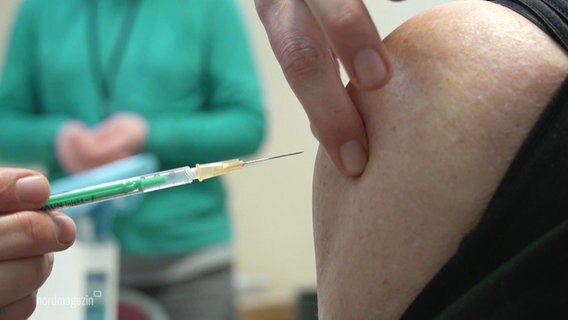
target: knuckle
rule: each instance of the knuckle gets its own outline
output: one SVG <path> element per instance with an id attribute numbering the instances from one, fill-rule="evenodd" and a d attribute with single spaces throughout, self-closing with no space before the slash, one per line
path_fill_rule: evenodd
<path id="1" fill-rule="evenodd" d="M 5 183 L 7 184 L 1 183 L 0 184 L 0 205 L 5 206 L 6 206 L 15 200 L 12 191 L 13 187 L 11 184 Z"/>
<path id="2" fill-rule="evenodd" d="M 45 282 L 51 273 L 52 271 L 53 266 L 54 258 L 52 253 L 50 253 L 42 256 L 40 261 L 37 265 L 38 270 L 37 271 L 38 278 L 37 281 L 38 284 L 36 288 L 37 289 Z"/>
<path id="3" fill-rule="evenodd" d="M 261 20 L 264 20 L 269 18 L 272 13 L 278 12 L 280 8 L 281 8 L 285 1 L 269 0 L 255 0 L 255 6 L 258 14 Z"/>
<path id="4" fill-rule="evenodd" d="M 274 2 L 275 1 L 265 0 L 256 0 L 254 1 L 257 12 L 260 18 L 262 19 L 266 16 L 269 11 L 271 6 Z"/>
<path id="5" fill-rule="evenodd" d="M 16 200 L 14 191 L 16 182 L 19 176 L 23 176 L 25 172 L 26 173 L 30 174 L 32 171 L 20 169 L 11 169 L 5 168 L 0 171 L 0 205 L 4 206 L 8 205 Z"/>
<path id="6" fill-rule="evenodd" d="M 27 287 L 31 289 L 36 290 L 40 288 L 47 279 L 51 273 L 53 260 L 50 258 L 50 254 L 45 254 L 40 256 L 34 257 L 30 262 L 29 269 L 32 273 L 28 276 L 27 283 L 28 281 Z"/>
<path id="7" fill-rule="evenodd" d="M 349 3 L 344 3 L 341 8 L 333 13 L 327 20 L 327 27 L 330 34 L 342 34 L 347 30 L 351 30 L 355 27 L 359 31 L 359 26 L 361 22 L 365 20 L 367 17 L 365 12 L 362 8 L 355 4 Z"/>
<path id="8" fill-rule="evenodd" d="M 288 37 L 283 40 L 279 57 L 282 68 L 285 74 L 297 78 L 309 77 L 318 73 L 320 69 L 320 62 L 322 58 L 322 54 L 315 42 L 309 36 L 291 36 L 293 37 Z"/>

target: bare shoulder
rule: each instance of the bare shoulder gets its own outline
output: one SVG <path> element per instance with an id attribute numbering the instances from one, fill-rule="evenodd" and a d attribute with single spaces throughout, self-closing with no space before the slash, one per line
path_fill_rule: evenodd
<path id="1" fill-rule="evenodd" d="M 418 15 L 401 26 L 386 39 L 386 45 L 394 60 L 394 78 L 384 89 L 372 92 L 359 92 L 350 87 L 350 92 L 365 121 L 369 142 L 370 165 L 359 179 L 350 179 L 337 172 L 323 151 L 319 153 L 315 168 L 314 187 L 314 225 L 321 309 L 323 313 L 341 315 L 342 310 L 353 312 L 354 303 L 361 312 L 357 319 L 397 318 L 455 251 L 464 235 L 475 226 L 520 146 L 543 110 L 568 73 L 568 58 L 565 52 L 547 35 L 525 18 L 506 8 L 489 2 L 468 0 L 453 2 Z"/>
<path id="2" fill-rule="evenodd" d="M 415 76 L 423 76 L 430 83 L 416 83 L 416 85 L 435 85 L 453 89 L 450 93 L 466 99 L 477 100 L 480 91 L 486 92 L 487 98 L 495 98 L 495 102 L 504 99 L 513 102 L 516 98 L 509 93 L 519 90 L 528 93 L 516 99 L 523 100 L 530 95 L 533 99 L 527 102 L 531 104 L 546 104 L 549 95 L 565 77 L 568 71 L 568 57 L 558 44 L 531 22 L 508 8 L 486 1 L 467 0 L 453 2 L 425 12 L 415 17 L 400 27 L 388 37 L 387 42 L 389 49 L 399 63 L 401 77 L 405 76 L 404 71 L 409 70 Z"/>

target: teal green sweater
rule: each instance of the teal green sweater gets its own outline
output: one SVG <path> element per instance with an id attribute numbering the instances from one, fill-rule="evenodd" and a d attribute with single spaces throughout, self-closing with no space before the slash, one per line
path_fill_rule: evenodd
<path id="1" fill-rule="evenodd" d="M 141 0 L 139 10 L 113 87 L 114 97 L 111 107 L 112 112 L 131 111 L 142 115 L 148 122 L 149 131 L 144 152 L 152 153 L 160 159 L 161 170 L 243 156 L 257 151 L 264 133 L 264 120 L 258 80 L 256 76 L 242 22 L 233 0 Z M 87 25 L 87 2 L 93 0 L 26 0 L 21 7 L 14 27 L 0 86 L 0 158 L 12 162 L 42 162 L 48 167 L 52 180 L 64 175 L 56 160 L 54 149 L 57 132 L 64 122 L 77 118 L 91 126 L 101 122 L 103 115 L 99 88 L 91 69 Z M 123 215 L 116 220 L 114 231 L 125 252 L 146 254 L 179 253 L 197 250 L 205 246 L 229 241 L 231 236 L 226 203 L 226 194 L 221 178 L 148 194 L 142 205 L 129 215 Z M 107 65 L 126 11 L 128 0 L 99 0 L 98 22 L 103 65 Z"/>

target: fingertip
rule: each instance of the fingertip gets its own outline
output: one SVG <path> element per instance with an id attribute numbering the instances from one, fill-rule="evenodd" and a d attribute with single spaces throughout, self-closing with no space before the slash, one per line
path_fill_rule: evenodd
<path id="1" fill-rule="evenodd" d="M 76 226 L 73 220 L 68 216 L 58 212 L 52 212 L 52 218 L 56 226 L 57 230 L 57 241 L 62 245 L 62 250 L 68 248 L 74 243 L 76 235 Z"/>
<path id="2" fill-rule="evenodd" d="M 355 140 L 351 140 L 341 145 L 339 149 L 339 159 L 340 159 L 343 171 L 350 176 L 356 177 L 362 174 L 364 171 L 368 161 L 368 155 L 367 151 L 359 141 Z"/>
<path id="3" fill-rule="evenodd" d="M 50 192 L 49 182 L 44 176 L 40 175 L 32 175 L 19 178 L 15 185 L 15 192 L 18 199 L 22 204 L 35 205 L 41 206 L 43 204 L 48 200 Z"/>

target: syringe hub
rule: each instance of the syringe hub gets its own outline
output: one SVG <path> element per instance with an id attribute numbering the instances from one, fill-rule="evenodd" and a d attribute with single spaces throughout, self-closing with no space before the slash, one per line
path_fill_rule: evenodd
<path id="1" fill-rule="evenodd" d="M 229 172 L 240 169 L 245 165 L 244 161 L 237 159 L 230 160 L 203 164 L 196 164 L 197 177 L 200 182 L 207 179 L 218 176 L 223 175 Z"/>

